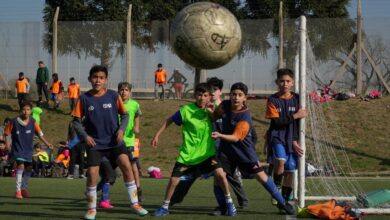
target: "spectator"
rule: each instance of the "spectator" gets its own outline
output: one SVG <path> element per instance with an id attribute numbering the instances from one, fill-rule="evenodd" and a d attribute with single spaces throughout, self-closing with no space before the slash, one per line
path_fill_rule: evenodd
<path id="1" fill-rule="evenodd" d="M 158 99 L 158 89 L 161 88 L 160 100 L 164 100 L 164 86 L 166 83 L 167 82 L 166 79 L 167 76 L 166 71 L 163 67 L 161 63 L 159 63 L 155 72 L 155 90 L 154 88 L 155 94 L 155 101 L 159 100 Z"/>
<path id="2" fill-rule="evenodd" d="M 9 152 L 6 148 L 6 145 L 4 140 L 0 140 L 0 176 L 3 176 L 4 174 L 4 168 L 9 165 L 8 156 Z"/>
<path id="3" fill-rule="evenodd" d="M 40 104 L 42 104 L 42 91 L 43 91 L 47 102 L 49 101 L 48 90 L 47 88 L 49 79 L 49 71 L 47 67 L 45 65 L 43 61 L 39 61 L 38 64 L 39 68 L 37 69 L 36 84 L 37 84 L 38 96 L 39 97 L 38 102 Z"/>
<path id="4" fill-rule="evenodd" d="M 16 94 L 18 99 L 19 108 L 21 111 L 21 104 L 27 101 L 27 96 L 29 92 L 30 88 L 30 85 L 28 81 L 25 77 L 23 72 L 20 72 L 19 74 L 19 78 L 16 80 L 15 87 Z"/>
<path id="5" fill-rule="evenodd" d="M 49 165 L 50 161 L 49 155 L 45 149 L 43 149 L 42 145 L 39 143 L 38 143 L 34 145 L 35 154 L 34 152 L 33 157 L 33 162 L 32 160 L 33 165 L 33 169 L 36 175 L 39 176 L 44 176 L 44 170 L 45 166 Z"/>

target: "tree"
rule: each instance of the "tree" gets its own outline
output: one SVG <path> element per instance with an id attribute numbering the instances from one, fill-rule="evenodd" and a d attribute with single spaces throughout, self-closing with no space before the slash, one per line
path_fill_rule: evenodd
<path id="1" fill-rule="evenodd" d="M 283 0 L 283 11 L 284 17 L 288 19 L 284 28 L 285 39 L 284 46 L 287 67 L 293 67 L 293 59 L 296 54 L 298 45 L 298 37 L 295 30 L 296 28 L 295 21 L 299 16 L 304 15 L 308 18 L 307 27 L 309 39 L 315 55 L 318 60 L 327 60 L 342 49 L 350 48 L 352 44 L 353 34 L 355 23 L 349 16 L 347 9 L 349 0 Z M 278 13 L 280 0 L 265 0 L 261 1 L 253 0 L 246 0 L 244 8 L 245 14 L 252 19 L 263 19 L 270 18 L 274 20 L 272 34 L 278 37 Z"/>

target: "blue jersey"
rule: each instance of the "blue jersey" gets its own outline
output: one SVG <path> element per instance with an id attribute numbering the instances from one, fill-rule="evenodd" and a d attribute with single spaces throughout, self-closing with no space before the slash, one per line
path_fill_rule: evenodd
<path id="1" fill-rule="evenodd" d="M 30 161 L 32 160 L 33 150 L 33 141 L 34 137 L 36 130 L 35 120 L 31 117 L 30 117 L 28 122 L 26 125 L 22 125 L 18 122 L 18 118 L 12 119 L 10 123 L 11 130 L 10 133 L 12 141 L 12 143 L 11 156 L 15 159 L 20 158 L 25 160 L 26 161 Z"/>
<path id="2" fill-rule="evenodd" d="M 284 145 L 289 153 L 293 152 L 292 146 L 292 142 L 297 139 L 298 134 L 299 130 L 298 124 L 298 120 L 293 120 L 289 123 L 283 126 L 278 126 L 273 119 L 284 118 L 292 118 L 293 114 L 297 112 L 299 108 L 299 94 L 293 93 L 290 98 L 286 99 L 281 98 L 276 94 L 271 95 L 268 99 L 267 106 L 267 110 L 266 117 L 272 121 L 268 130 L 268 142 L 271 146 L 276 144 L 280 144 Z"/>
<path id="3" fill-rule="evenodd" d="M 239 141 L 235 143 L 231 142 L 221 139 L 220 152 L 226 155 L 229 159 L 237 161 L 237 163 L 251 163 L 258 162 L 258 159 L 255 148 L 255 144 L 256 138 L 254 134 L 255 133 L 249 109 L 245 106 L 243 110 L 236 112 L 231 111 L 231 100 L 226 100 L 221 103 L 222 113 L 222 134 L 229 134 L 238 135 Z M 240 131 L 241 127 L 246 127 L 245 131 Z"/>
<path id="4" fill-rule="evenodd" d="M 118 114 L 126 112 L 124 108 L 123 103 L 117 93 L 111 90 L 107 90 L 107 91 L 104 95 L 97 97 L 88 92 L 80 96 L 78 105 L 76 107 L 81 108 L 74 111 L 78 114 L 73 115 L 82 118 L 84 115 L 83 124 L 88 135 L 92 137 L 97 144 L 93 148 L 99 150 L 102 149 L 107 149 L 118 146 L 116 139 L 116 134 L 119 129 L 119 123 Z"/>

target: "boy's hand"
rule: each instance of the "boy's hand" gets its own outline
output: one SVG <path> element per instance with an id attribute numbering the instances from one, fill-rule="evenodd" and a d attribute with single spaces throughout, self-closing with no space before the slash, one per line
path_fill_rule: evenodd
<path id="1" fill-rule="evenodd" d="M 206 109 L 209 113 L 213 113 L 215 109 L 214 106 L 214 104 L 213 103 L 209 103 L 207 104 L 206 105 Z"/>
<path id="2" fill-rule="evenodd" d="M 85 138 L 85 142 L 88 146 L 93 147 L 97 144 L 96 143 L 92 137 L 88 136 Z"/>
<path id="3" fill-rule="evenodd" d="M 300 146 L 297 141 L 293 141 L 293 146 L 292 144 L 294 152 L 300 157 L 302 157 L 304 153 L 304 151 Z"/>
<path id="4" fill-rule="evenodd" d="M 119 129 L 117 133 L 117 139 L 116 139 L 118 144 L 121 143 L 122 143 L 123 139 L 123 132 L 124 134 L 123 130 Z"/>
<path id="5" fill-rule="evenodd" d="M 153 148 L 157 148 L 158 142 L 158 138 L 156 135 L 151 142 L 151 144 Z"/>
<path id="6" fill-rule="evenodd" d="M 47 146 L 51 149 L 53 149 L 53 146 L 50 142 Z"/>
<path id="7" fill-rule="evenodd" d="M 135 135 L 136 134 L 139 134 L 140 132 L 139 128 L 134 127 L 133 131 Z"/>
<path id="8" fill-rule="evenodd" d="M 218 132 L 212 132 L 211 137 L 215 139 L 220 137 L 221 134 Z"/>
<path id="9" fill-rule="evenodd" d="M 306 117 L 307 113 L 305 109 L 301 108 L 294 114 L 293 113 L 293 118 L 296 119 L 298 119 Z"/>

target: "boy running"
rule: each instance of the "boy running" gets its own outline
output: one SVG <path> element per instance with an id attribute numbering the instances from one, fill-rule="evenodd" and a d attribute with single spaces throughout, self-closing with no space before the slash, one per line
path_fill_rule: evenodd
<path id="1" fill-rule="evenodd" d="M 209 86 L 205 83 L 199 83 L 195 89 L 195 103 L 188 104 L 181 107 L 180 110 L 170 117 L 166 119 L 161 127 L 155 135 L 151 143 L 153 147 L 157 147 L 160 136 L 164 130 L 174 122 L 176 125 L 182 125 L 182 138 L 183 142 L 169 181 L 166 191 L 165 199 L 161 207 L 155 211 L 154 216 L 164 216 L 169 214 L 168 208 L 169 206 L 170 200 L 180 180 L 181 176 L 191 173 L 198 169 L 203 173 L 209 173 L 213 171 L 216 178 L 224 193 L 226 201 L 225 205 L 229 216 L 233 216 L 236 215 L 236 211 L 230 195 L 226 178 L 219 162 L 215 155 L 216 151 L 215 150 L 214 142 L 210 135 L 213 128 L 209 113 L 213 109 L 213 105 L 210 106 L 211 90 Z"/>
<path id="2" fill-rule="evenodd" d="M 123 142 L 123 135 L 128 123 L 128 116 L 122 100 L 116 91 L 105 89 L 108 82 L 108 72 L 106 67 L 98 65 L 91 67 L 88 79 L 92 85 L 92 89 L 80 96 L 75 108 L 72 113 L 74 118 L 73 123 L 75 129 L 78 134 L 85 142 L 87 146 L 87 159 L 88 173 L 86 194 L 88 205 L 88 210 L 84 217 L 87 219 L 95 219 L 96 213 L 96 203 L 97 197 L 96 188 L 99 175 L 99 166 L 104 156 L 113 164 L 117 163 L 122 172 L 125 185 L 127 189 L 133 210 L 139 215 L 143 216 L 147 214 L 147 210 L 143 209 L 138 203 L 137 189 L 125 146 Z M 120 115 L 120 123 L 117 115 Z M 80 122 L 83 117 L 83 124 Z"/>
<path id="3" fill-rule="evenodd" d="M 16 177 L 16 192 L 15 197 L 18 199 L 27 198 L 31 197 L 27 189 L 28 181 L 31 176 L 32 168 L 33 145 L 34 133 L 38 136 L 41 141 L 51 148 L 52 146 L 43 136 L 43 132 L 35 120 L 30 116 L 31 114 L 32 104 L 28 102 L 21 103 L 21 115 L 15 118 L 10 121 L 5 128 L 6 142 L 6 146 L 11 149 L 11 155 L 16 162 L 17 166 Z M 7 137 L 11 136 L 12 144 L 12 148 L 9 138 Z"/>
<path id="4" fill-rule="evenodd" d="M 230 92 L 230 100 L 223 101 L 214 115 L 216 119 L 222 118 L 222 132 L 213 132 L 212 137 L 221 139 L 219 154 L 219 158 L 223 167 L 223 170 L 229 175 L 233 175 L 237 167 L 247 173 L 255 175 L 255 177 L 263 186 L 278 202 L 278 208 L 286 211 L 287 214 L 294 214 L 294 208 L 287 202 L 283 198 L 271 178 L 268 177 L 261 166 L 255 150 L 252 121 L 249 110 L 245 103 L 248 90 L 247 86 L 240 82 L 232 85 Z M 219 204 L 221 204 L 223 197 L 217 195 L 216 197 Z"/>
<path id="5" fill-rule="evenodd" d="M 139 125 L 140 127 L 140 117 L 142 114 L 139 103 L 131 98 L 131 93 L 132 85 L 127 82 L 121 82 L 118 86 L 118 91 L 124 103 L 125 108 L 129 116 L 129 122 L 124 134 L 124 141 L 126 145 L 130 162 L 131 162 L 132 169 L 134 176 L 135 181 L 137 188 L 139 202 L 143 201 L 142 196 L 142 191 L 140 187 L 140 181 L 139 172 L 137 164 L 138 157 L 135 151 L 135 134 L 139 134 L 140 130 Z"/>

